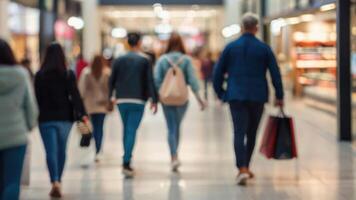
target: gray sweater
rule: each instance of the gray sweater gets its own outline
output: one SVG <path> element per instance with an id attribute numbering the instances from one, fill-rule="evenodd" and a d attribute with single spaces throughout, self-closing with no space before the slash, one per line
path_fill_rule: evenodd
<path id="1" fill-rule="evenodd" d="M 37 123 L 38 111 L 29 75 L 27 71 L 21 67 L 17 66 L 6 66 L 0 65 L 0 150 L 27 144 L 27 134 Z"/>

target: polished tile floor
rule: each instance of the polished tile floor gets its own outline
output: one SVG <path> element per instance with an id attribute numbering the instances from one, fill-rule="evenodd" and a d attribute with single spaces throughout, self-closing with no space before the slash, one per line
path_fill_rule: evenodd
<path id="1" fill-rule="evenodd" d="M 208 110 L 200 112 L 196 104 L 192 101 L 183 126 L 180 156 L 183 164 L 179 174 L 170 173 L 168 146 L 166 142 L 166 129 L 164 119 L 161 113 L 154 117 L 148 110 L 139 131 L 135 150 L 134 165 L 137 171 L 136 179 L 125 180 L 121 174 L 121 157 L 122 153 L 121 134 L 121 126 L 118 114 L 114 112 L 107 117 L 103 160 L 98 164 L 93 164 L 93 149 L 83 150 L 78 148 L 78 134 L 73 130 L 69 141 L 68 160 L 63 182 L 64 199 L 73 200 L 165 200 L 228 200 L 232 199 L 251 200 L 284 200 L 288 199 L 309 200 L 349 200 L 356 199 L 356 149 L 350 144 L 337 142 L 335 121 L 334 117 L 307 107 L 301 102 L 288 102 L 288 112 L 295 117 L 300 157 L 297 161 L 278 161 L 266 160 L 256 151 L 253 164 L 253 169 L 257 176 L 255 180 L 249 183 L 248 187 L 236 187 L 234 180 L 236 173 L 233 154 L 231 125 L 228 111 L 226 106 L 221 106 L 211 103 Z M 23 187 L 21 199 L 28 200 L 38 200 L 47 199 L 50 188 L 43 149 L 39 135 L 36 131 L 32 134 L 31 171 L 31 185 Z M 84 169 L 80 165 L 89 161 L 91 166 Z M 265 116 L 276 111 L 268 107 Z"/>

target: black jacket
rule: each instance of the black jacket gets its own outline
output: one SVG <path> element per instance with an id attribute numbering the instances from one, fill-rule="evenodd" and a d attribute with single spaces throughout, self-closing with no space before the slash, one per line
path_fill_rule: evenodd
<path id="1" fill-rule="evenodd" d="M 86 113 L 77 87 L 76 80 L 74 72 L 70 71 L 63 72 L 57 71 L 46 71 L 40 70 L 35 77 L 35 91 L 39 107 L 40 113 L 39 120 L 40 122 L 57 121 L 73 121 L 81 119 Z"/>
<path id="2" fill-rule="evenodd" d="M 114 91 L 117 99 L 139 99 L 145 101 L 147 101 L 150 97 L 154 103 L 158 103 L 158 96 L 154 86 L 152 67 L 150 63 L 149 59 L 138 53 L 130 52 L 125 55 L 120 57 L 114 61 L 112 68 L 112 73 L 109 82 L 109 98 L 111 98 Z"/>

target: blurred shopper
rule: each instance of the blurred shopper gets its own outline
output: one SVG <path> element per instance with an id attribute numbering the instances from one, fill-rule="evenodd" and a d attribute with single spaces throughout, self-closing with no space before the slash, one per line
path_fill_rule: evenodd
<path id="1" fill-rule="evenodd" d="M 19 199 L 20 185 L 21 176 L 26 149 L 27 143 L 27 134 L 33 129 L 37 122 L 38 111 L 35 98 L 33 92 L 29 75 L 27 71 L 21 67 L 17 65 L 14 55 L 9 45 L 4 40 L 0 39 L 0 122 L 0 199 L 5 200 L 14 200 Z"/>
<path id="2" fill-rule="evenodd" d="M 274 55 L 270 47 L 259 40 L 255 36 L 258 31 L 258 16 L 248 13 L 243 16 L 242 23 L 244 33 L 240 38 L 227 45 L 222 54 L 215 69 L 214 82 L 214 87 L 217 94 L 220 99 L 229 103 L 234 127 L 234 143 L 236 160 L 236 164 L 239 170 L 237 181 L 239 185 L 246 185 L 248 179 L 254 176 L 250 169 L 250 162 L 254 150 L 257 131 L 264 108 L 264 104 L 268 101 L 268 85 L 266 77 L 267 70 L 270 72 L 276 96 L 276 105 L 282 107 L 284 94 L 280 72 Z M 223 88 L 224 76 L 227 75 L 227 89 Z"/>
<path id="3" fill-rule="evenodd" d="M 84 69 L 79 82 L 79 89 L 85 105 L 87 111 L 90 117 L 93 127 L 93 135 L 95 140 L 96 148 L 96 162 L 99 162 L 104 130 L 103 131 L 105 116 L 108 111 L 110 102 L 107 97 L 108 97 L 109 93 L 108 83 L 110 75 L 110 69 L 105 65 L 103 56 L 98 55 L 94 57 L 94 58 L 89 68 Z"/>
<path id="4" fill-rule="evenodd" d="M 84 58 L 82 54 L 79 54 L 78 57 L 76 64 L 76 76 L 79 81 L 82 72 L 89 64 Z"/>
<path id="5" fill-rule="evenodd" d="M 177 33 L 173 33 L 170 38 L 168 42 L 168 46 L 166 52 L 157 62 L 155 69 L 155 81 L 156 87 L 160 90 L 163 82 L 168 71 L 173 65 L 177 65 L 182 71 L 186 82 L 185 84 L 190 86 L 196 97 L 203 111 L 205 108 L 205 104 L 202 99 L 199 95 L 199 85 L 193 65 L 191 59 L 186 54 L 185 48 L 181 37 Z M 181 123 L 186 112 L 188 105 L 188 101 L 181 106 L 171 105 L 166 105 L 162 103 L 164 113 L 167 124 L 168 130 L 168 141 L 170 149 L 171 157 L 171 163 L 172 171 L 177 171 L 180 165 L 180 162 L 178 158 L 178 150 L 180 134 L 180 129 Z"/>
<path id="6" fill-rule="evenodd" d="M 40 132 L 46 153 L 47 164 L 49 171 L 52 188 L 50 196 L 58 198 L 62 196 L 61 187 L 62 176 L 66 159 L 66 152 L 67 140 L 74 121 L 81 119 L 87 119 L 86 114 L 77 86 L 74 72 L 67 70 L 67 65 L 64 53 L 62 47 L 57 43 L 53 43 L 48 46 L 40 71 L 35 75 L 35 87 L 36 95 L 40 110 L 39 123 Z"/>
<path id="7" fill-rule="evenodd" d="M 208 100 L 208 95 L 209 85 L 211 84 L 213 73 L 214 64 L 215 64 L 212 58 L 212 56 L 211 52 L 207 52 L 205 56 L 203 57 L 202 61 L 201 72 L 204 83 L 204 94 L 205 100 Z"/>
<path id="8" fill-rule="evenodd" d="M 112 72 L 109 83 L 109 96 L 111 99 L 115 91 L 115 99 L 114 103 L 117 103 L 123 125 L 123 144 L 124 148 L 123 165 L 123 174 L 127 177 L 131 177 L 134 175 L 134 171 L 131 165 L 132 154 L 136 138 L 136 133 L 144 113 L 145 104 L 148 99 L 151 98 L 151 108 L 155 114 L 157 111 L 157 104 L 158 98 L 156 94 L 153 80 L 152 67 L 148 58 L 145 57 L 140 48 L 141 46 L 141 35 L 138 33 L 128 33 L 127 40 L 130 47 L 130 51 L 127 54 L 120 57 L 114 61 L 112 68 Z"/>

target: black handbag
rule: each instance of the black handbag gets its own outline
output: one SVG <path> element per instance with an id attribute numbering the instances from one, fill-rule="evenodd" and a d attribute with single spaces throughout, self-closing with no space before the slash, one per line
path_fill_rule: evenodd
<path id="1" fill-rule="evenodd" d="M 80 112 L 78 106 L 77 107 L 73 101 L 73 92 L 70 88 L 72 87 L 68 84 L 71 82 L 70 77 L 70 73 L 71 72 L 67 71 L 67 86 L 68 96 L 69 102 L 70 102 L 73 109 L 73 117 L 75 121 L 75 123 L 79 133 L 81 134 L 80 147 L 89 147 L 92 136 L 92 126 L 90 122 L 88 121 L 84 121 L 82 118 L 83 112 Z M 84 109 L 84 106 L 81 107 Z"/>

